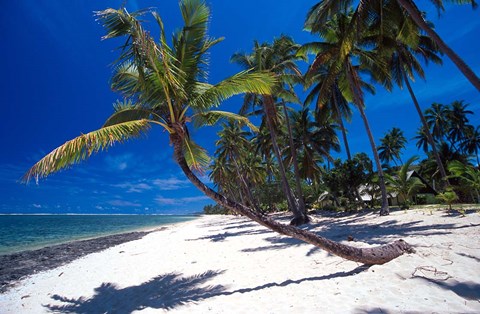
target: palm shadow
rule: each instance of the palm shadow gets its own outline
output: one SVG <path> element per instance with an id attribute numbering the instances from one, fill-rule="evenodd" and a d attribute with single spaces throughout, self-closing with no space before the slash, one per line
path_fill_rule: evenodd
<path id="1" fill-rule="evenodd" d="M 112 283 L 104 283 L 94 289 L 95 293 L 91 298 L 80 297 L 73 298 L 57 295 L 52 296 L 53 300 L 63 302 L 65 305 L 44 305 L 50 312 L 61 313 L 108 313 L 125 314 L 149 308 L 171 310 L 178 306 L 194 303 L 218 296 L 228 296 L 238 293 L 248 293 L 263 290 L 272 287 L 283 287 L 304 282 L 321 281 L 337 278 L 353 276 L 369 269 L 369 266 L 362 265 L 349 271 L 343 271 L 321 276 L 309 277 L 293 280 L 289 279 L 282 282 L 272 282 L 253 287 L 242 288 L 228 291 L 225 285 L 204 285 L 207 281 L 225 272 L 208 270 L 201 274 L 185 277 L 177 273 L 170 273 L 158 276 L 140 285 L 121 288 Z"/>
<path id="2" fill-rule="evenodd" d="M 425 277 L 416 277 L 419 279 L 425 280 L 429 282 L 433 283 L 443 289 L 452 291 L 460 297 L 467 299 L 477 301 L 475 300 L 480 300 L 480 284 L 472 281 L 460 282 L 456 280 L 452 280 L 449 282 L 437 280 Z"/>
<path id="3" fill-rule="evenodd" d="M 112 283 L 104 283 L 95 289 L 95 294 L 90 298 L 69 298 L 57 295 L 52 296 L 52 299 L 66 303 L 65 305 L 44 305 L 50 312 L 71 313 L 130 313 L 134 311 L 149 308 L 170 310 L 177 306 L 206 299 L 224 292 L 226 288 L 221 285 L 203 286 L 207 281 L 225 271 L 210 271 L 200 274 L 188 277 L 184 277 L 180 274 L 176 273 L 169 273 L 155 277 L 148 281 L 137 286 L 131 286 L 124 288 L 120 288 Z"/>

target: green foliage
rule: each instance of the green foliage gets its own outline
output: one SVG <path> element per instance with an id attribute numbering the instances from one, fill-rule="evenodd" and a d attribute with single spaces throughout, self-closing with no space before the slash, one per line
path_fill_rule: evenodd
<path id="1" fill-rule="evenodd" d="M 204 206 L 203 210 L 206 215 L 225 215 L 229 214 L 229 213 L 228 209 L 224 208 L 224 207 L 217 204 L 213 205 L 209 205 L 211 204 Z"/>
<path id="2" fill-rule="evenodd" d="M 456 202 L 459 199 L 456 193 L 452 190 L 448 190 L 442 193 L 440 193 L 435 197 L 442 203 L 448 205 L 448 211 L 452 211 L 452 204 Z"/>
<path id="3" fill-rule="evenodd" d="M 99 129 L 99 130 L 84 134 L 69 141 L 55 149 L 40 160 L 25 174 L 22 180 L 28 182 L 33 177 L 38 181 L 39 178 L 45 177 L 52 173 L 68 167 L 88 158 L 94 153 L 107 149 L 116 143 L 121 143 L 129 139 L 137 137 L 146 132 L 150 127 L 149 120 L 137 120 L 117 124 Z"/>
<path id="4" fill-rule="evenodd" d="M 418 160 L 418 156 L 412 156 L 393 176 L 385 173 L 385 177 L 388 184 L 387 188 L 392 192 L 397 193 L 403 201 L 402 208 L 408 209 L 410 205 L 410 198 L 420 189 L 425 186 L 420 180 L 419 178 L 412 176 L 412 173 L 410 169 L 413 163 Z"/>
<path id="5" fill-rule="evenodd" d="M 355 207 L 359 204 L 356 203 L 357 193 L 362 185 L 366 185 L 372 182 L 373 176 L 372 162 L 364 152 L 359 154 L 356 154 L 352 160 L 343 162 L 338 159 L 334 161 L 334 167 L 325 173 L 323 177 L 324 182 L 330 193 L 334 195 L 337 199 L 344 198 L 346 203 L 342 205 L 350 208 Z"/>
<path id="6" fill-rule="evenodd" d="M 116 61 L 111 85 L 113 90 L 120 93 L 126 100 L 114 104 L 114 112 L 106 121 L 101 129 L 82 135 L 52 151 L 29 170 L 24 177 L 24 181 L 28 181 L 31 177 L 40 178 L 90 157 L 92 153 L 104 150 L 113 144 L 138 136 L 148 129 L 151 123 L 159 125 L 170 135 L 171 142 L 181 149 L 188 166 L 201 172 L 210 161 L 205 150 L 193 141 L 187 126 L 197 116 L 195 127 L 217 123 L 221 118 L 236 119 L 253 127 L 245 117 L 239 117 L 235 114 L 208 110 L 230 97 L 243 93 L 255 93 L 269 95 L 277 81 L 274 75 L 260 71 L 256 72 L 244 71 L 234 75 L 216 84 L 207 83 L 208 52 L 211 47 L 222 40 L 208 37 L 207 32 L 210 10 L 203 0 L 183 0 L 179 2 L 184 25 L 173 34 L 171 42 L 167 40 L 162 19 L 157 13 L 150 9 L 130 13 L 123 7 L 117 10 L 110 8 L 96 13 L 98 20 L 103 26 L 107 33 L 102 39 L 120 37 L 124 39 L 120 56 Z M 143 28 L 144 22 L 138 18 L 151 12 L 160 30 L 160 37 L 156 41 L 148 31 Z"/>

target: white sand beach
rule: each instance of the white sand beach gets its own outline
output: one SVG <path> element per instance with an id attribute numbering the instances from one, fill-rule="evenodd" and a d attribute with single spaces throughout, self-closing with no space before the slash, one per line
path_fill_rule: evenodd
<path id="1" fill-rule="evenodd" d="M 331 239 L 357 246 L 371 246 L 383 244 L 401 238 L 413 245 L 417 253 L 402 256 L 386 264 L 367 267 L 329 254 L 308 244 L 276 234 L 244 218 L 228 216 L 204 216 L 196 220 L 171 226 L 165 230 L 151 233 L 139 240 L 129 242 L 83 257 L 64 266 L 28 277 L 0 296 L 0 313 L 47 313 L 51 312 L 74 313 L 259 313 L 480 313 L 480 213 L 470 210 L 466 215 L 448 214 L 442 210 L 414 209 L 407 212 L 396 211 L 383 218 L 373 212 L 339 217 L 315 217 L 315 222 L 305 227 Z M 354 241 L 347 242 L 347 236 L 353 236 Z"/>

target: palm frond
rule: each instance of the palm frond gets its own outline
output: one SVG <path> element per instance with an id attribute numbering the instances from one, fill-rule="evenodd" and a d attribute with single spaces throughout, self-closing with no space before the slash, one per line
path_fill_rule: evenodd
<path id="1" fill-rule="evenodd" d="M 214 106 L 218 106 L 224 100 L 236 95 L 244 93 L 250 93 L 254 94 L 267 95 L 271 94 L 273 88 L 277 82 L 277 80 L 274 75 L 268 72 L 253 72 L 243 71 L 215 85 L 212 85 L 204 83 L 196 83 L 198 97 L 197 95 L 189 104 L 192 108 L 201 109 L 206 109 Z"/>
<path id="2" fill-rule="evenodd" d="M 107 119 L 102 127 L 103 128 L 121 123 L 138 120 L 147 119 L 157 120 L 156 118 L 151 118 L 153 113 L 151 109 L 146 108 L 139 104 L 134 104 L 128 100 L 122 101 L 124 102 L 118 101 L 114 104 L 114 108 L 115 112 Z"/>
<path id="3" fill-rule="evenodd" d="M 106 30 L 107 34 L 101 38 L 105 39 L 129 35 L 136 22 L 135 17 L 140 16 L 151 10 L 149 8 L 137 11 L 131 14 L 129 14 L 125 8 L 115 9 L 110 8 L 100 11 L 95 11 L 94 13 L 98 20 L 103 26 Z"/>
<path id="4" fill-rule="evenodd" d="M 57 171 L 61 170 L 88 158 L 94 153 L 104 150 L 118 142 L 121 143 L 129 139 L 138 137 L 149 129 L 150 125 L 148 120 L 136 120 L 117 124 L 99 129 L 80 136 L 63 144 L 55 149 L 44 157 L 31 168 L 27 172 L 22 179 L 23 182 L 28 182 L 32 177 L 37 180 Z"/>
<path id="5" fill-rule="evenodd" d="M 258 128 L 246 117 L 241 115 L 229 112 L 223 111 L 218 111 L 212 110 L 214 111 L 199 112 L 192 116 L 192 120 L 193 120 L 195 127 L 200 127 L 204 125 L 210 125 L 208 126 L 214 125 L 220 121 L 220 120 L 224 120 L 235 121 L 240 123 L 240 125 L 245 125 L 250 128 L 254 132 L 258 132 Z"/>
<path id="6" fill-rule="evenodd" d="M 206 150 L 197 144 L 189 137 L 184 137 L 183 148 L 184 156 L 187 163 L 190 168 L 203 174 L 204 169 L 208 166 L 210 162 L 210 158 L 207 153 Z"/>

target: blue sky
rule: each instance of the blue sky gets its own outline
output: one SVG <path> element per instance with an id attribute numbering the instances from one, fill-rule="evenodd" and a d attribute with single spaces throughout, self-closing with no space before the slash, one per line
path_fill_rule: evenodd
<path id="1" fill-rule="evenodd" d="M 79 0 L 20 0 L 5 2 L 0 13 L 0 33 L 3 45 L 0 51 L 2 108 L 0 170 L 0 213 L 62 212 L 75 213 L 188 213 L 201 211 L 204 205 L 212 203 L 190 184 L 173 161 L 167 135 L 155 128 L 144 138 L 121 145 L 117 145 L 81 164 L 43 180 L 38 184 L 23 185 L 18 182 L 23 173 L 42 156 L 71 138 L 98 128 L 112 112 L 112 103 L 120 96 L 110 91 L 109 82 L 112 71 L 110 65 L 118 55 L 116 48 L 122 43 L 114 40 L 100 41 L 104 29 L 94 20 L 93 11 L 106 9 L 106 2 Z M 211 51 L 210 82 L 216 82 L 240 70 L 236 65 L 228 63 L 230 56 L 237 51 L 250 51 L 254 38 L 261 42 L 269 41 L 283 33 L 291 36 L 299 43 L 317 40 L 301 29 L 306 13 L 317 1 L 288 1 L 284 0 L 242 1 L 208 0 L 212 13 L 210 36 L 226 38 Z M 480 93 L 474 89 L 448 59 L 444 58 L 444 66 L 427 66 L 427 82 L 419 81 L 412 85 L 421 104 L 426 109 L 432 102 L 449 103 L 455 100 L 464 100 L 476 114 L 470 118 L 472 124 L 479 125 Z M 438 32 L 451 47 L 479 74 L 480 66 L 479 49 L 480 21 L 479 10 L 473 10 L 468 6 L 447 6 L 446 12 L 440 17 L 429 7 L 425 7 Z M 376 140 L 392 127 L 400 127 L 409 139 L 413 137 L 419 124 L 419 120 L 407 92 L 396 89 L 392 94 L 378 88 L 377 94 L 366 98 L 367 112 Z M 131 11 L 147 7 L 156 7 L 163 18 L 169 34 L 182 25 L 177 0 L 151 1 L 129 0 L 126 7 Z M 368 140 L 357 113 L 349 126 L 351 151 L 370 153 Z M 193 137 L 212 152 L 216 136 L 214 129 L 202 129 L 194 132 Z M 236 111 L 242 100 L 237 98 L 228 101 L 222 109 Z M 404 156 L 420 154 L 412 140 Z M 118 8 L 123 1 L 108 1 L 108 6 Z"/>

